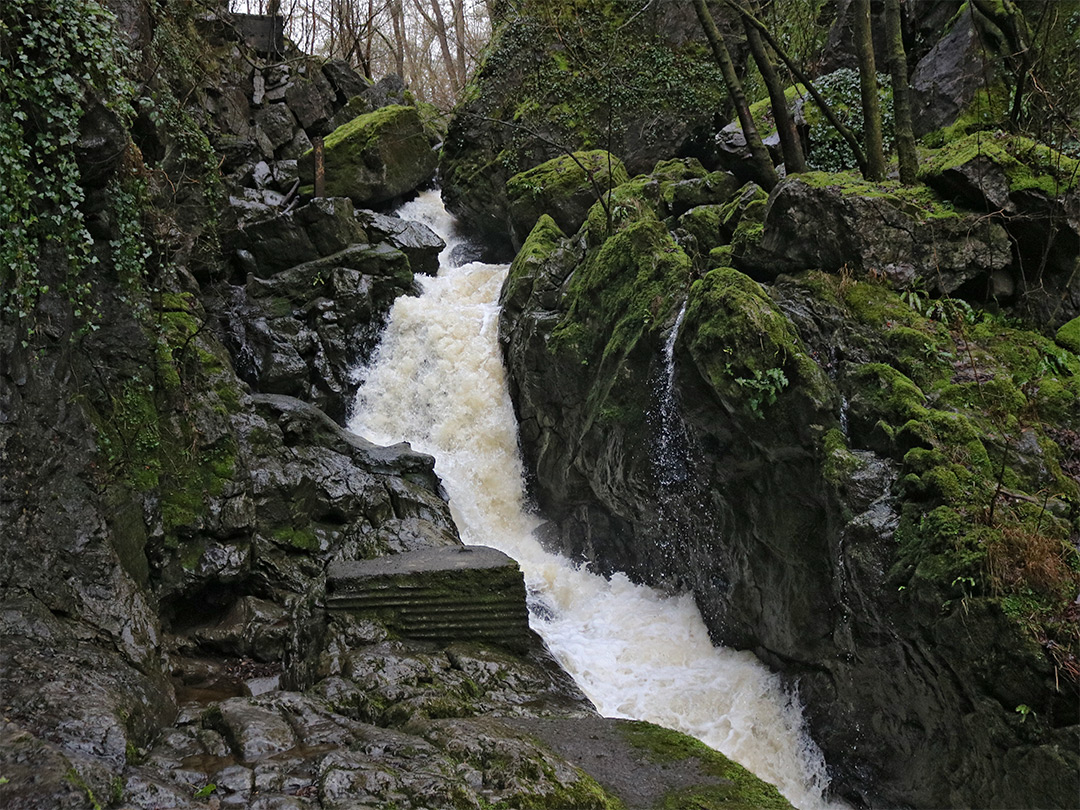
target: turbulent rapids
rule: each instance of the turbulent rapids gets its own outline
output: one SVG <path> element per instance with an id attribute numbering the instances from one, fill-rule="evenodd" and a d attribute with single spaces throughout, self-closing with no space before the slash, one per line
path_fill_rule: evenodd
<path id="1" fill-rule="evenodd" d="M 607 580 L 544 550 L 532 535 L 540 521 L 525 510 L 516 423 L 497 343 L 498 297 L 507 266 L 475 263 L 452 268 L 448 260 L 454 246 L 453 223 L 435 192 L 428 192 L 399 211 L 397 216 L 424 222 L 447 241 L 438 277 L 421 279 L 422 296 L 398 298 L 380 346 L 370 365 L 357 371 L 362 383 L 349 428 L 384 445 L 407 440 L 416 449 L 434 456 L 464 542 L 498 547 L 520 562 L 530 594 L 531 624 L 604 716 L 648 720 L 693 735 L 775 784 L 792 803 L 805 810 L 827 806 L 821 796 L 827 780 L 821 755 L 805 733 L 799 704 L 752 654 L 713 647 L 691 597 L 674 597 L 634 584 L 620 574 Z"/>

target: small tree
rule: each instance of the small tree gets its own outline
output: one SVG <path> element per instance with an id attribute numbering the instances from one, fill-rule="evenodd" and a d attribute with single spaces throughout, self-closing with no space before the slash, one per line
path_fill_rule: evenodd
<path id="1" fill-rule="evenodd" d="M 882 120 L 877 87 L 877 80 L 870 20 L 870 0 L 854 0 L 853 6 L 854 16 L 854 43 L 859 66 L 861 102 L 864 121 L 864 139 L 866 151 L 866 166 L 863 172 L 865 178 L 869 180 L 882 180 L 885 174 L 885 165 L 883 149 Z"/>
<path id="2" fill-rule="evenodd" d="M 771 190 L 779 181 L 769 153 L 762 141 L 755 124 L 741 83 L 737 75 L 734 64 L 722 35 L 707 7 L 705 0 L 693 0 L 694 8 L 717 63 L 721 70 L 731 98 L 734 104 L 746 141 L 751 153 L 751 162 L 757 183 L 766 190 Z"/>
<path id="3" fill-rule="evenodd" d="M 751 53 L 764 81 L 770 100 L 771 106 L 779 137 L 786 171 L 788 174 L 804 172 L 806 168 L 802 146 L 791 115 L 788 110 L 785 91 L 774 61 L 759 31 L 744 15 L 740 14 Z M 755 6 L 751 11 L 759 11 Z"/>
<path id="4" fill-rule="evenodd" d="M 886 29 L 893 96 L 893 107 L 895 138 L 897 148 L 900 182 L 906 185 L 912 185 L 916 182 L 917 166 L 906 58 L 902 35 L 900 0 L 885 0 Z"/>

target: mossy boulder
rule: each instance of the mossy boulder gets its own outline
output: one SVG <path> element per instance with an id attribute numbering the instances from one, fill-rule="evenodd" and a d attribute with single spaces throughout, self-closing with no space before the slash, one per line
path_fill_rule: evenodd
<path id="1" fill-rule="evenodd" d="M 950 294 L 976 280 L 987 280 L 995 272 L 1005 271 L 1012 263 L 1012 248 L 1005 230 L 1000 223 L 986 221 L 982 215 L 959 211 L 924 188 L 907 189 L 894 182 L 869 183 L 854 176 L 813 172 L 784 179 L 771 193 L 764 217 L 763 230 L 757 251 L 744 251 L 736 266 L 760 279 L 773 279 L 780 273 L 816 269 L 838 272 L 842 269 L 893 278 L 900 287 L 918 280 L 928 289 Z"/>
<path id="2" fill-rule="evenodd" d="M 870 244 L 900 237 L 869 234 L 872 228 L 936 235 L 940 221 L 974 223 L 931 190 L 813 175 L 784 181 L 823 188 L 832 206 L 864 221 L 832 245 L 837 265 L 763 283 L 730 266 L 767 238 L 773 202 L 749 192 L 730 244 L 709 251 L 719 266 L 696 280 L 694 267 L 657 275 L 645 268 L 687 268 L 677 256 L 695 227 L 711 233 L 715 209 L 672 216 L 670 189 L 697 177 L 690 167 L 668 165 L 624 183 L 593 209 L 578 236 L 567 239 L 551 219 L 540 219 L 510 272 L 500 324 L 511 388 L 521 419 L 521 448 L 535 475 L 533 493 L 549 518 L 545 539 L 603 571 L 619 570 L 644 581 L 680 583 L 693 591 L 711 631 L 727 643 L 750 648 L 800 683 L 807 719 L 842 795 L 870 804 L 938 806 L 1006 802 L 1066 806 L 1061 786 L 1075 783 L 1076 690 L 1054 685 L 1075 668 L 1076 629 L 1071 604 L 1080 583 L 1075 549 L 1080 455 L 1073 425 L 1080 416 L 1080 369 L 1066 329 L 1061 343 L 955 298 L 936 298 L 900 277 L 877 272 Z M 826 225 L 809 216 L 793 234 L 810 243 Z M 874 741 L 853 730 L 873 717 L 890 731 Z M 1002 776 L 1005 762 L 1030 762 L 1022 777 Z M 913 766 L 898 770 L 892 764 L 897 746 L 908 751 Z M 904 250 L 921 250 L 909 233 Z"/>
<path id="3" fill-rule="evenodd" d="M 548 214 L 565 234 L 574 234 L 584 221 L 592 205 L 612 188 L 630 179 L 620 159 L 601 149 L 588 152 L 579 152 L 554 158 L 534 168 L 516 175 L 509 180 L 506 191 L 509 203 L 510 233 L 515 248 L 519 248 L 542 215 Z"/>
<path id="4" fill-rule="evenodd" d="M 1029 298 L 1028 309 L 1033 317 L 1059 324 L 1080 313 L 1080 206 L 1080 162 L 1047 146 L 1024 137 L 998 132 L 977 132 L 944 146 L 920 169 L 920 177 L 938 193 L 983 214 L 988 222 L 1004 226 L 1013 244 L 1014 262 L 1022 293 Z"/>
<path id="5" fill-rule="evenodd" d="M 691 287 L 687 305 L 684 333 L 689 352 L 704 377 L 728 409 L 742 408 L 763 419 L 789 386 L 801 386 L 824 404 L 827 399 L 827 385 L 818 367 L 805 353 L 790 321 L 776 306 L 759 284 L 733 268 L 719 268 L 711 271 Z"/>
<path id="6" fill-rule="evenodd" d="M 1080 316 L 1069 321 L 1060 327 L 1056 334 L 1056 340 L 1059 345 L 1075 353 L 1080 354 Z"/>
<path id="7" fill-rule="evenodd" d="M 438 161 L 416 107 L 402 105 L 392 105 L 358 116 L 331 132 L 324 141 L 326 195 L 333 197 L 350 197 L 357 205 L 370 206 L 389 201 L 412 191 L 433 177 Z M 314 158 L 310 151 L 300 158 L 298 167 L 303 184 L 314 183 Z"/>

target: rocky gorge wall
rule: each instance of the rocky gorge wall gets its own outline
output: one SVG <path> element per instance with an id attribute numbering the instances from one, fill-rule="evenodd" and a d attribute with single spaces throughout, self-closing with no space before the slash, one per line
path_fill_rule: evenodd
<path id="1" fill-rule="evenodd" d="M 1014 267 L 1003 225 L 976 225 L 978 214 L 942 204 L 932 193 L 815 174 L 787 179 L 767 196 L 690 161 L 670 161 L 617 187 L 568 233 L 543 214 L 515 260 L 503 290 L 500 329 L 535 496 L 549 523 L 548 542 L 600 569 L 692 591 L 716 641 L 753 650 L 796 683 L 842 796 L 872 806 L 1071 806 L 1076 794 L 1075 604 L 1078 473 L 1075 441 L 1080 363 L 1073 341 L 1075 276 L 1067 265 L 1048 278 L 1062 327 L 1056 340 L 951 296 L 931 297 Z M 663 362 L 666 341 L 673 347 L 673 366 Z"/>

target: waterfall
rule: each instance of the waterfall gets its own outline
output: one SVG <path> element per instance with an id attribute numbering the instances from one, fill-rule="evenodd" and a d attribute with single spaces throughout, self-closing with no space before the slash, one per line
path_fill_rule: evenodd
<path id="1" fill-rule="evenodd" d="M 368 366 L 357 371 L 362 382 L 349 428 L 377 443 L 410 442 L 415 449 L 433 455 L 464 542 L 498 547 L 521 563 L 530 597 L 532 625 L 604 716 L 647 720 L 693 735 L 777 786 L 791 802 L 804 810 L 828 807 L 821 796 L 827 780 L 821 754 L 806 734 L 798 702 L 784 691 L 779 679 L 749 653 L 714 647 L 690 595 L 670 597 L 630 582 L 625 576 L 601 577 L 543 550 L 532 534 L 540 522 L 525 511 L 516 422 L 497 342 L 498 295 L 507 266 L 474 262 L 453 268 L 449 259 L 457 242 L 437 192 L 427 192 L 398 211 L 400 217 L 424 222 L 448 242 L 438 276 L 419 279 L 422 295 L 397 299 L 380 346 Z"/>
<path id="2" fill-rule="evenodd" d="M 663 364 L 660 379 L 657 385 L 657 406 L 654 421 L 654 435 L 653 462 L 658 482 L 665 488 L 684 482 L 689 474 L 689 453 L 686 432 L 679 415 L 675 386 L 675 372 L 674 351 L 677 338 L 686 313 L 687 302 L 685 299 L 665 342 L 662 355 Z"/>

